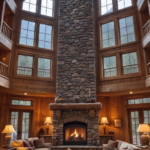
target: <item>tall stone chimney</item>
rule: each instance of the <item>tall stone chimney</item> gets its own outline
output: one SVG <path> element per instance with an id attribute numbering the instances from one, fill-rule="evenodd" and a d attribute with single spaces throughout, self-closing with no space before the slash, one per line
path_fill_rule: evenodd
<path id="1" fill-rule="evenodd" d="M 89 97 L 89 87 L 90 89 L 90 97 L 96 98 L 96 83 L 95 64 L 95 60 L 94 37 L 94 27 L 93 23 L 94 18 L 93 9 L 93 0 L 59 0 L 59 11 L 58 26 L 59 30 L 58 37 L 59 38 L 58 45 L 58 57 L 57 78 L 56 91 L 56 95 L 64 99 L 64 101 L 70 103 L 74 102 L 73 97 L 76 95 L 80 97 L 80 102 L 82 102 Z"/>

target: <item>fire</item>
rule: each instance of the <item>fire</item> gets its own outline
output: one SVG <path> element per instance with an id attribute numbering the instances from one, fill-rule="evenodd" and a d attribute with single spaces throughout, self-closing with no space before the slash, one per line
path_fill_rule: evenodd
<path id="1" fill-rule="evenodd" d="M 74 132 L 74 133 L 71 134 L 71 136 L 74 136 L 75 134 L 75 137 L 78 137 L 78 133 L 76 132 L 76 128 Z"/>

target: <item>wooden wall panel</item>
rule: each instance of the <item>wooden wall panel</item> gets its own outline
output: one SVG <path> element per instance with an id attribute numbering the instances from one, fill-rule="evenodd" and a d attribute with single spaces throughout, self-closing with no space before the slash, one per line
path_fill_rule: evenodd
<path id="1" fill-rule="evenodd" d="M 102 110 L 100 110 L 99 115 L 100 122 L 102 117 L 108 117 L 109 125 L 107 125 L 106 132 L 108 134 L 109 127 L 113 128 L 115 134 L 114 136 L 114 140 L 121 140 L 125 141 L 125 134 L 124 129 L 125 131 L 124 120 L 124 101 L 123 97 L 99 97 L 98 96 L 97 101 L 102 103 Z M 114 125 L 114 119 L 117 118 L 121 118 L 122 120 L 122 125 L 124 125 L 120 128 L 115 128 Z M 100 125 L 99 130 L 100 128 L 99 134 L 103 134 L 103 125 Z"/>

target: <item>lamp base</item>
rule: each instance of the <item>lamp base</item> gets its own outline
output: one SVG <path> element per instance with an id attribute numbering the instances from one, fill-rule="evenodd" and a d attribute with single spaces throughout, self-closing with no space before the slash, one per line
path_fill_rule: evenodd
<path id="1" fill-rule="evenodd" d="M 143 135 L 141 135 L 141 142 L 142 146 L 148 146 L 149 144 L 149 135 L 147 133 L 143 133 Z"/>

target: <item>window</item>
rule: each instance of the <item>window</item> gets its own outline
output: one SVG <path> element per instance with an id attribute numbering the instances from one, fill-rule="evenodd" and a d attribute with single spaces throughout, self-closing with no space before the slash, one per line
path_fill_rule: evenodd
<path id="1" fill-rule="evenodd" d="M 110 57 L 106 57 L 103 59 L 104 65 L 104 77 L 117 76 L 116 60 L 116 56 L 112 56 Z"/>
<path id="2" fill-rule="evenodd" d="M 115 39 L 114 26 L 114 22 L 108 22 L 110 23 L 103 24 L 102 27 L 102 33 L 103 47 L 104 48 L 112 46 L 115 46 Z"/>
<path id="3" fill-rule="evenodd" d="M 50 76 L 50 72 L 51 60 L 50 59 L 42 58 L 38 58 L 38 77 L 44 77 L 49 78 Z"/>
<path id="4" fill-rule="evenodd" d="M 20 42 L 19 43 L 24 45 L 33 46 L 34 44 L 34 35 L 35 27 L 35 23 L 30 21 L 22 20 L 21 23 L 20 39 Z"/>
<path id="5" fill-rule="evenodd" d="M 22 138 L 20 139 L 27 139 L 29 136 L 29 125 L 30 113 L 28 112 L 23 112 L 22 126 Z"/>
<path id="6" fill-rule="evenodd" d="M 135 104 L 137 104 L 150 103 L 150 98 L 143 98 L 139 99 L 134 99 L 128 100 L 128 104 L 130 105 Z"/>
<path id="7" fill-rule="evenodd" d="M 18 126 L 18 115 L 19 117 L 18 112 L 11 112 L 11 126 L 12 124 L 14 128 L 16 132 L 17 133 L 12 133 L 11 136 L 11 141 L 13 141 L 17 140 L 17 136 Z"/>
<path id="8" fill-rule="evenodd" d="M 16 105 L 27 106 L 32 106 L 32 105 L 31 101 L 19 100 L 12 100 L 12 105 Z"/>
<path id="9" fill-rule="evenodd" d="M 113 12 L 113 7 L 112 0 L 100 0 L 101 4 L 101 15 L 107 14 L 108 13 Z"/>
<path id="10" fill-rule="evenodd" d="M 133 24 L 133 16 L 129 16 L 131 17 L 127 17 L 125 18 L 119 19 L 120 31 L 121 44 L 123 44 L 135 41 L 134 24 L 133 26 L 134 22 Z"/>
<path id="11" fill-rule="evenodd" d="M 131 124 L 132 138 L 132 143 L 135 144 L 140 144 L 140 134 L 137 132 L 136 132 L 138 128 L 139 124 L 139 112 L 137 111 L 131 111 Z"/>
<path id="12" fill-rule="evenodd" d="M 44 15 L 51 17 L 53 16 L 53 0 L 42 0 L 41 3 L 41 14 Z"/>
<path id="13" fill-rule="evenodd" d="M 22 9 L 26 11 L 32 12 L 35 13 L 36 11 L 36 0 L 24 0 Z"/>
<path id="14" fill-rule="evenodd" d="M 51 49 L 51 38 L 52 34 L 51 36 L 52 32 L 52 26 L 43 24 L 40 24 L 39 35 L 39 42 L 38 47 L 47 49 Z"/>
<path id="15" fill-rule="evenodd" d="M 118 0 L 118 10 L 123 9 L 127 7 L 132 6 L 132 0 Z"/>
<path id="16" fill-rule="evenodd" d="M 31 56 L 19 55 L 18 58 L 18 65 L 17 74 L 20 75 L 24 75 L 31 76 L 32 74 L 33 59 L 33 57 Z"/>
<path id="17" fill-rule="evenodd" d="M 123 73 L 126 74 L 137 73 L 138 72 L 138 68 L 137 53 L 136 52 L 132 52 L 132 53 L 123 54 L 122 56 L 123 64 Z"/>

